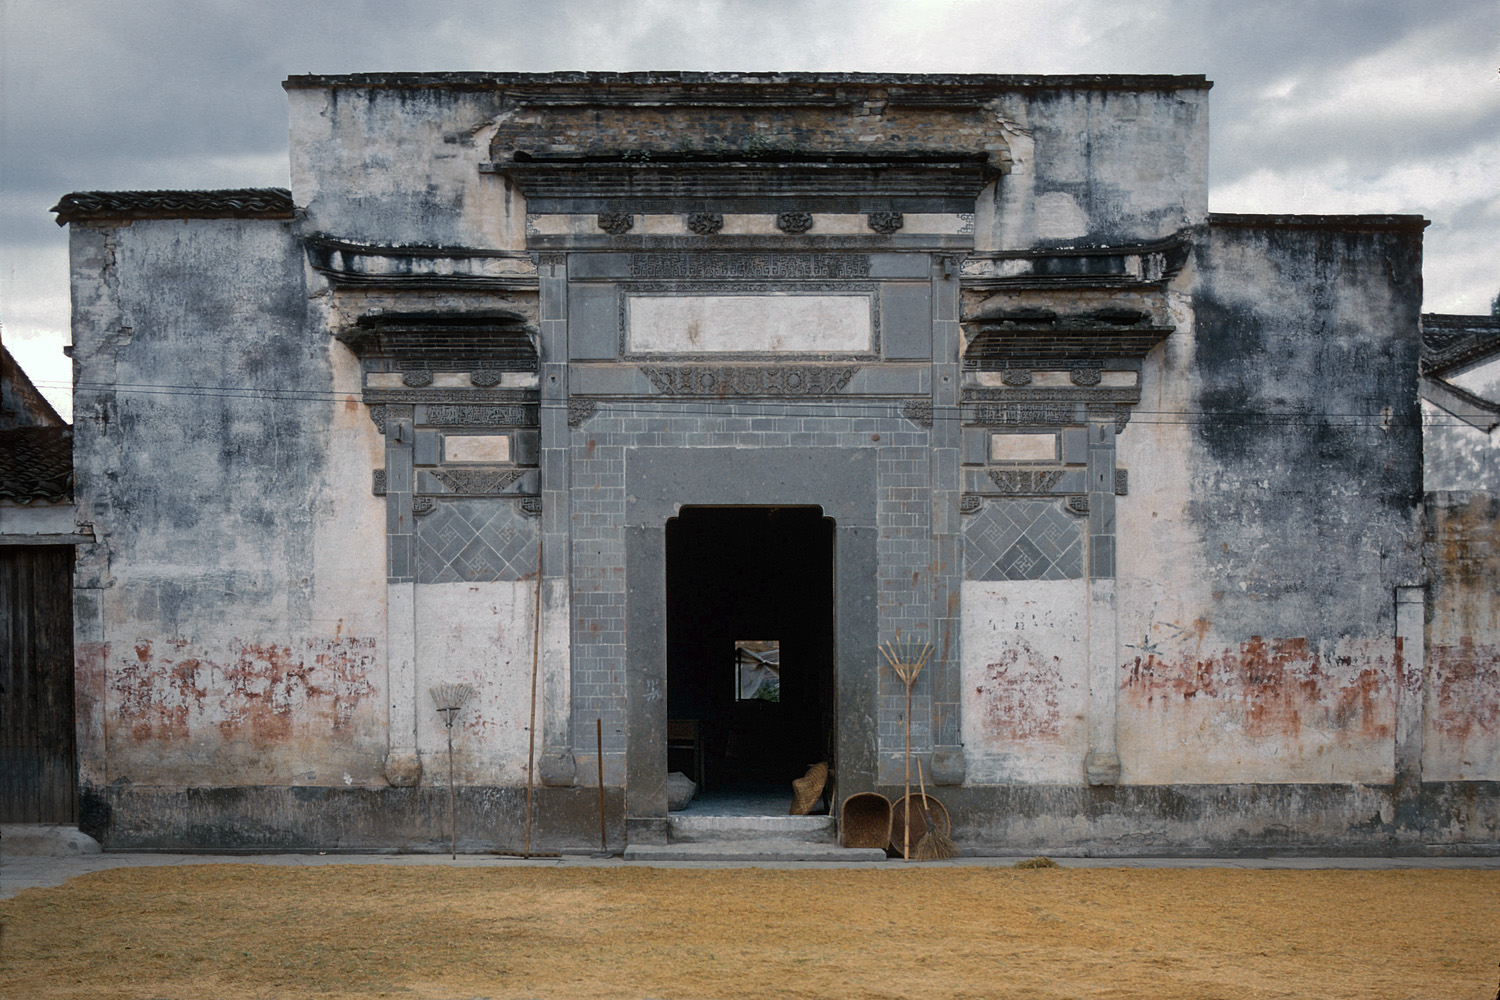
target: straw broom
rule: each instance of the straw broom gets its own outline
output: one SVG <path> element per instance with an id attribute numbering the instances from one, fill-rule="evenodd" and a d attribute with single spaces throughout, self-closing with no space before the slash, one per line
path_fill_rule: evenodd
<path id="1" fill-rule="evenodd" d="M 887 662 L 902 680 L 906 689 L 904 779 L 904 801 L 909 812 L 911 747 L 911 712 L 912 690 L 916 679 L 925 665 L 933 647 L 929 642 L 919 646 L 913 641 L 884 643 L 879 649 Z M 910 815 L 905 815 L 903 826 L 903 859 L 910 861 Z"/>
<path id="2" fill-rule="evenodd" d="M 918 861 L 937 860 L 948 860 L 958 856 L 957 846 L 945 832 L 938 830 L 931 817 L 923 774 L 922 762 L 919 757 L 917 762 L 923 815 L 926 826 L 926 832 L 917 845 L 914 856 Z"/>

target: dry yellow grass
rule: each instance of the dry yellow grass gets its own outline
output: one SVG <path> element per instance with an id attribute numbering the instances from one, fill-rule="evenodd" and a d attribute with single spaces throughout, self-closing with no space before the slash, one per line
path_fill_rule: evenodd
<path id="1" fill-rule="evenodd" d="M 677 997 L 1040 998 L 1425 998 L 1493 1000 L 1500 953 L 1500 871 L 1299 871 L 956 868 L 861 870 L 671 870 L 640 868 L 275 867 L 217 865 L 109 870 L 1 902 L 0 998 L 53 998 L 487 997 L 604 998 Z"/>

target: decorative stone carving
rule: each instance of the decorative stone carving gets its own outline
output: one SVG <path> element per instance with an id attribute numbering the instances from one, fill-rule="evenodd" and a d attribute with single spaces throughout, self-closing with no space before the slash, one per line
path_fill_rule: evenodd
<path id="1" fill-rule="evenodd" d="M 520 499 L 517 505 L 518 509 L 525 515 L 530 516 L 540 516 L 543 509 L 543 502 L 541 497 L 537 496 L 525 496 Z"/>
<path id="2" fill-rule="evenodd" d="M 430 497 L 415 497 L 412 502 L 412 511 L 414 515 L 425 515 L 431 513 L 435 507 L 435 501 Z"/>
<path id="3" fill-rule="evenodd" d="M 427 406 L 424 423 L 428 425 L 459 426 L 528 426 L 537 424 L 537 418 L 531 407 L 520 405 L 452 405 L 445 404 Z"/>
<path id="4" fill-rule="evenodd" d="M 489 388 L 498 385 L 503 379 L 503 372 L 491 370 L 473 371 L 470 375 L 470 383 L 478 387 Z"/>
<path id="5" fill-rule="evenodd" d="M 374 388 L 365 388 L 364 399 L 367 404 L 436 404 L 440 403 L 491 404 L 534 402 L 537 398 L 537 389 L 503 388 L 407 388 L 392 389 Z"/>
<path id="6" fill-rule="evenodd" d="M 723 215 L 718 213 L 700 212 L 690 213 L 687 219 L 687 227 L 693 233 L 699 235 L 710 235 L 718 233 L 722 230 L 724 223 Z"/>
<path id="7" fill-rule="evenodd" d="M 600 213 L 597 217 L 597 223 L 600 229 L 611 235 L 622 235 L 632 229 L 634 225 L 634 217 L 632 213 Z"/>
<path id="8" fill-rule="evenodd" d="M 727 252 L 705 253 L 641 252 L 631 254 L 631 277 L 639 279 L 733 280 L 786 279 L 829 280 L 869 278 L 871 265 L 870 255 L 863 253 L 741 253 Z"/>
<path id="9" fill-rule="evenodd" d="M 1074 407 L 1069 405 L 1027 404 L 1014 404 L 982 405 L 977 407 L 971 422 L 976 424 L 993 426 L 1030 425 L 1065 425 L 1077 423 Z"/>
<path id="10" fill-rule="evenodd" d="M 776 221 L 777 228 L 783 232 L 792 235 L 802 234 L 810 230 L 813 226 L 813 218 L 811 214 L 804 212 L 785 212 L 777 214 Z"/>
<path id="11" fill-rule="evenodd" d="M 373 405 L 368 408 L 368 413 L 370 418 L 375 425 L 382 436 L 386 433 L 386 420 L 387 412 L 385 406 L 381 405 Z"/>
<path id="12" fill-rule="evenodd" d="M 1099 385 L 1102 377 L 1102 369 L 1095 367 L 1074 367 L 1070 373 L 1070 379 L 1074 385 L 1087 387 Z"/>
<path id="13" fill-rule="evenodd" d="M 1117 406 L 1115 412 L 1115 419 L 1116 435 L 1122 433 L 1129 421 L 1131 416 L 1131 409 L 1127 406 Z"/>
<path id="14" fill-rule="evenodd" d="M 375 496 L 385 496 L 387 492 L 387 471 L 384 469 L 377 469 L 372 471 L 372 494 Z"/>
<path id="15" fill-rule="evenodd" d="M 872 212 L 867 215 L 867 224 L 870 229 L 877 233 L 888 235 L 900 230 L 904 224 L 903 214 L 899 212 Z"/>
<path id="16" fill-rule="evenodd" d="M 568 402 L 568 426 L 573 427 L 579 427 L 597 412 L 598 406 L 597 401 L 591 398 L 570 398 Z"/>
<path id="17" fill-rule="evenodd" d="M 1069 495 L 1066 500 L 1065 508 L 1068 513 L 1078 517 L 1087 516 L 1089 512 L 1089 503 L 1087 494 L 1079 494 L 1075 495 Z"/>
<path id="18" fill-rule="evenodd" d="M 431 385 L 433 381 L 433 375 L 431 371 L 425 370 L 410 370 L 402 373 L 402 381 L 404 385 L 412 387 L 423 387 Z"/>
<path id="19" fill-rule="evenodd" d="M 1027 369 L 1005 369 L 1002 376 L 1002 380 L 1006 386 L 1022 386 L 1029 385 L 1032 381 L 1032 372 Z"/>
<path id="20" fill-rule="evenodd" d="M 901 412 L 904 417 L 921 427 L 929 429 L 932 425 L 933 417 L 932 404 L 930 400 L 909 400 L 901 403 Z"/>
<path id="21" fill-rule="evenodd" d="M 1116 469 L 1114 473 L 1114 478 L 1113 491 L 1116 496 L 1123 496 L 1128 495 L 1129 483 L 1129 477 L 1128 470 L 1124 469 Z"/>
<path id="22" fill-rule="evenodd" d="M 834 394 L 843 391 L 860 366 L 794 365 L 757 366 L 749 365 L 724 365 L 720 366 L 643 366 L 639 369 L 663 395 L 688 396 L 809 396 Z"/>
<path id="23" fill-rule="evenodd" d="M 475 469 L 441 469 L 433 471 L 433 476 L 454 494 L 471 495 L 497 495 L 504 492 L 505 488 L 520 479 L 524 474 L 524 470 L 517 469 L 507 470 Z"/>
<path id="24" fill-rule="evenodd" d="M 962 397 L 965 402 L 992 401 L 1017 402 L 1084 402 L 1093 406 L 1113 404 L 1135 404 L 1141 400 L 1139 386 L 1121 387 L 1102 386 L 1088 387 L 1065 387 L 1031 386 L 1009 387 L 987 386 L 968 386 L 963 389 Z"/>
<path id="25" fill-rule="evenodd" d="M 990 469 L 987 474 L 1001 493 L 1017 495 L 1049 494 L 1063 478 L 1063 470 Z"/>
<path id="26" fill-rule="evenodd" d="M 959 509 L 961 514 L 969 514 L 977 512 L 982 508 L 983 502 L 983 498 L 977 494 L 966 494 L 961 495 Z"/>

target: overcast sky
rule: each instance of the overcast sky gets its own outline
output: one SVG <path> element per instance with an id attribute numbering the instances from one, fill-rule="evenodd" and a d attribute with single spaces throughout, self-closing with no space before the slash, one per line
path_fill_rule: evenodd
<path id="1" fill-rule="evenodd" d="M 1500 9 L 1495 0 L 1304 0 L 1289 2 L 1194 0 L 519 0 L 448 2 L 228 0 L 0 0 L 0 320 L 6 345 L 65 415 L 69 410 L 67 238 L 47 210 L 69 190 L 287 186 L 287 102 L 279 82 L 290 74 L 396 71 L 781 70 L 1014 73 L 1202 73 L 1212 80 L 1210 209 L 1217 212 L 1418 213 L 1426 216 L 1425 311 L 1486 313 L 1500 283 Z"/>

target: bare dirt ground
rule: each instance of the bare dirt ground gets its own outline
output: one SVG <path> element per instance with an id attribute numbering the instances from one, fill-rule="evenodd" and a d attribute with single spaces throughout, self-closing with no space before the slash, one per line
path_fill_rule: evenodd
<path id="1" fill-rule="evenodd" d="M 943 1000 L 950 998 L 1423 998 L 1494 1000 L 1500 959 L 1500 870 L 1304 871 L 951 868 L 808 870 L 597 868 L 580 869 L 335 866 L 296 868 L 219 864 L 110 870 L 0 901 L 0 998 L 471 998 L 814 997 Z"/>

